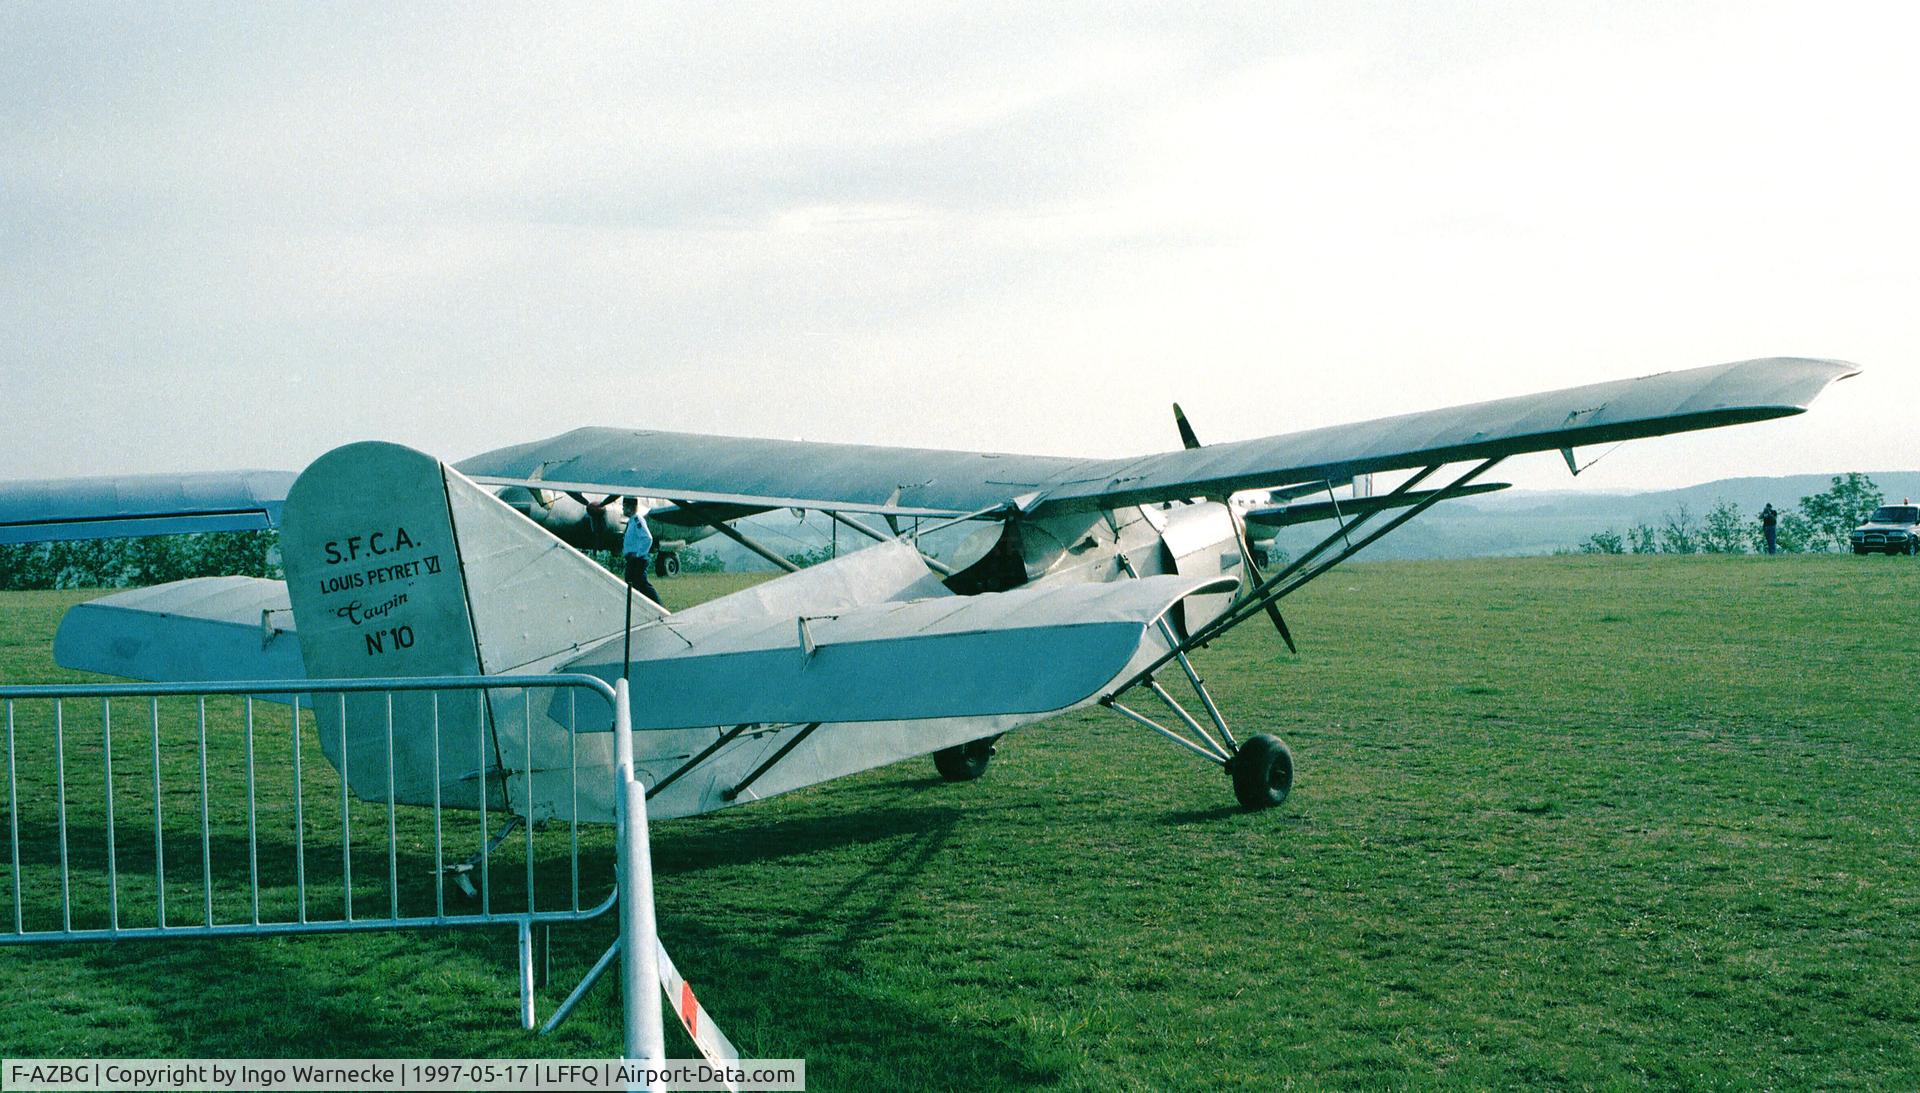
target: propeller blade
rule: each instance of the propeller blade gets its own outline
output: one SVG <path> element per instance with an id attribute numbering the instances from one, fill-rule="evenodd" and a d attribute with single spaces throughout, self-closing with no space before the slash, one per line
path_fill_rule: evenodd
<path id="1" fill-rule="evenodd" d="M 1178 403 L 1173 403 L 1173 411 L 1177 428 L 1185 449 L 1196 449 L 1202 446 L 1182 409 Z"/>
<path id="2" fill-rule="evenodd" d="M 1270 601 L 1265 605 L 1277 631 L 1291 653 L 1297 655 L 1297 647 L 1289 629 L 1275 603 Z"/>
<path id="3" fill-rule="evenodd" d="M 1256 562 L 1244 524 L 1236 520 L 1235 525 L 1242 550 L 1242 557 L 1254 586 L 1260 584 L 1264 579 Z M 1297 646 L 1276 602 L 1269 600 L 1264 606 L 1277 632 L 1291 653 L 1297 655 Z"/>

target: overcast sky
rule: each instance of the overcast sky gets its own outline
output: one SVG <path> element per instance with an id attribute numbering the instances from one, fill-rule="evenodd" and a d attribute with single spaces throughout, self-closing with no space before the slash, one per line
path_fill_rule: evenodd
<path id="1" fill-rule="evenodd" d="M 1112 456 L 1176 446 L 1168 403 L 1181 401 L 1204 439 L 1233 439 L 1677 368 L 1783 353 L 1851 359 L 1867 368 L 1798 419 L 1624 446 L 1579 478 L 1581 487 L 1670 486 L 1730 475 L 1920 468 L 1920 64 L 1920 4 L 1637 3 L 1262 3 L 1236 6 L 821 4 L 563 7 L 115 4 L 0 5 L 0 478 L 302 465 L 338 443 L 378 437 L 454 458 L 588 424 L 894 444 Z M 1502 468 L 1524 486 L 1571 485 L 1557 454 Z"/>

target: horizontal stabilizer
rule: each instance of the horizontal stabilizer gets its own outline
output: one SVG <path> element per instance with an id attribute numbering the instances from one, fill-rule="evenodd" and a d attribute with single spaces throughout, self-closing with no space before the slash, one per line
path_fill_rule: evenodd
<path id="1" fill-rule="evenodd" d="M 250 577 L 215 577 L 191 579 L 117 593 L 71 607 L 62 620 L 54 642 L 54 660 L 62 667 L 146 681 L 205 682 L 240 680 L 302 680 L 306 679 L 284 582 Z"/>
<path id="2" fill-rule="evenodd" d="M 268 529 L 278 526 L 282 504 L 295 475 L 274 471 L 229 472 L 95 477 L 53 480 L 0 482 L 0 544 L 118 538 L 187 533 Z"/>
<path id="3" fill-rule="evenodd" d="M 866 722 L 1046 712 L 1084 702 L 1127 667 L 1154 622 L 1186 595 L 1232 591 L 1237 579 L 1158 576 L 1139 580 L 877 604 L 819 616 L 781 615 L 699 621 L 672 617 L 634 632 L 632 721 L 637 730 L 754 723 Z M 615 640 L 566 667 L 611 680 L 621 675 L 622 644 Z"/>
<path id="4" fill-rule="evenodd" d="M 1324 520 L 1346 518 L 1420 504 L 1431 498 L 1438 490 L 1411 490 L 1403 493 L 1313 502 L 1306 502 L 1250 509 L 1243 516 L 1248 523 L 1269 527 L 1281 527 Z M 1453 492 L 1452 497 L 1462 497 L 1489 493 L 1510 488 L 1511 483 L 1478 483 L 1462 487 Z"/>

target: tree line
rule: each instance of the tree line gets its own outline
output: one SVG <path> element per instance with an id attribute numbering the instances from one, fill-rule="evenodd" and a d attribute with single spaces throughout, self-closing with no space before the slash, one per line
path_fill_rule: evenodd
<path id="1" fill-rule="evenodd" d="M 144 538 L 0 545 L 0 591 L 143 586 L 196 577 L 231 575 L 283 578 L 277 530 L 153 536 Z M 1595 532 L 1578 545 L 1579 552 L 1591 554 L 1734 554 L 1764 551 L 1764 538 L 1757 514 L 1747 514 L 1731 501 L 1721 500 L 1698 519 L 1683 505 L 1663 515 L 1661 522 Z M 1849 532 L 1884 502 L 1882 493 L 1868 476 L 1856 472 L 1832 477 L 1830 489 L 1800 499 L 1796 507 L 1778 512 L 1777 545 L 1785 553 L 1843 552 L 1850 550 Z M 679 553 L 684 572 L 716 571 L 724 567 L 716 554 L 688 548 Z M 827 560 L 828 546 L 795 553 L 792 560 L 804 566 Z M 612 552 L 590 552 L 607 568 L 620 573 L 621 560 Z"/>
<path id="2" fill-rule="evenodd" d="M 1765 538 L 1759 515 L 1744 513 L 1736 503 L 1722 499 L 1697 520 L 1684 504 L 1664 514 L 1658 526 L 1642 523 L 1620 530 L 1610 528 L 1593 534 L 1579 544 L 1581 554 L 1723 554 L 1758 553 L 1765 551 Z M 1832 477 L 1829 490 L 1801 498 L 1795 508 L 1778 510 L 1776 537 L 1778 550 L 1783 553 L 1846 552 L 1852 548 L 1848 534 L 1884 502 L 1883 494 L 1867 475 L 1855 472 Z"/>
<path id="3" fill-rule="evenodd" d="M 144 538 L 0 545 L 0 591 L 138 587 L 197 577 L 236 575 L 283 579 L 277 530 L 151 536 Z M 683 572 L 715 572 L 725 569 L 720 557 L 709 551 L 682 549 L 679 554 Z M 589 556 L 615 574 L 623 572 L 623 560 L 617 552 L 589 551 Z"/>
<path id="4" fill-rule="evenodd" d="M 27 590 L 143 586 L 202 576 L 240 575 L 281 578 L 278 532 L 269 530 L 152 536 L 143 538 L 0 545 L 0 590 Z"/>

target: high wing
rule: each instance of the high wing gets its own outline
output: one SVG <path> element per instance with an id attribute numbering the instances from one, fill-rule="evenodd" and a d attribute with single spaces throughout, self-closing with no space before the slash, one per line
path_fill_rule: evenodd
<path id="1" fill-rule="evenodd" d="M 943 516 L 1017 509 L 1031 513 L 1077 511 L 1225 493 L 1286 482 L 1336 480 L 1361 474 L 1613 442 L 1801 414 L 1827 385 L 1859 371 L 1844 361 L 1768 357 L 1274 436 L 1123 459 L 1082 459 L 741 438 L 606 428 L 582 428 L 553 438 L 481 454 L 455 465 L 479 483 L 656 495 L 685 501 Z"/>
<path id="2" fill-rule="evenodd" d="M 749 438 L 588 426 L 552 438 L 477 455 L 453 465 L 482 485 L 514 485 L 595 493 L 628 493 L 721 504 L 887 513 L 904 516 L 956 516 L 1005 505 L 1010 499 L 1046 490 L 1064 482 L 1095 481 L 1108 461 L 1068 458 Z"/>
<path id="3" fill-rule="evenodd" d="M 170 473 L 0 482 L 0 545 L 214 532 L 278 529 L 287 492 L 297 474 L 281 471 L 243 470 L 228 472 Z M 764 511 L 768 506 L 705 504 L 682 506 L 661 503 L 648 510 L 649 522 L 671 529 L 694 530 Z"/>
<path id="4" fill-rule="evenodd" d="M 256 471 L 92 477 L 61 480 L 0 482 L 0 544 L 222 531 L 257 530 L 278 527 L 283 499 L 295 476 L 285 471 Z"/>
<path id="5" fill-rule="evenodd" d="M 654 509 L 649 519 L 691 528 L 769 508 L 798 507 L 912 516 L 952 517 L 1018 510 L 1032 514 L 1088 510 L 1301 482 L 1336 482 L 1366 473 L 1611 442 L 1803 413 L 1825 386 L 1858 370 L 1845 362 L 1799 358 L 1766 358 L 1140 457 L 1089 459 L 773 440 L 592 427 L 479 455 L 455 465 L 481 484 L 604 495 L 618 493 L 670 498 L 679 504 Z M 0 544 L 276 527 L 292 474 L 274 471 L 237 472 L 0 482 Z"/>

